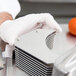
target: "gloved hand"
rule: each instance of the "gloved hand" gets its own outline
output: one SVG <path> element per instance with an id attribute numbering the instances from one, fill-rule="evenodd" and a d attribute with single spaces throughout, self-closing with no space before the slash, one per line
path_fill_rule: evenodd
<path id="1" fill-rule="evenodd" d="M 61 32 L 62 30 L 59 25 L 54 19 L 52 15 L 48 13 L 42 13 L 38 14 L 30 14 L 25 16 L 11 21 L 12 20 L 5 21 L 2 25 L 1 23 L 0 30 L 0 36 L 2 40 L 8 43 L 10 43 L 8 44 L 12 46 L 15 42 L 16 39 L 24 33 L 26 33 L 33 30 L 33 29 L 42 28 L 54 28 L 56 31 Z M 39 25 L 40 24 L 42 25 Z"/>

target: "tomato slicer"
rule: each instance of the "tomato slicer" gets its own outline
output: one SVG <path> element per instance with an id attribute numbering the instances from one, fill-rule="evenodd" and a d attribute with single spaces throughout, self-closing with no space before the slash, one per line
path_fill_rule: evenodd
<path id="1" fill-rule="evenodd" d="M 59 73 L 60 71 L 61 73 L 61 68 L 58 73 L 58 71 L 59 70 L 55 70 L 56 71 L 57 71 L 54 75 L 54 71 L 55 68 L 56 67 L 57 69 L 58 67 L 56 65 L 54 66 L 55 62 L 58 63 L 56 62 L 58 58 L 59 60 L 59 57 L 68 51 L 75 46 L 75 42 L 74 44 L 69 41 L 68 37 L 65 31 L 61 33 L 56 33 L 56 31 L 52 29 L 50 30 L 41 29 L 37 29 L 18 38 L 15 44 L 15 52 L 16 60 L 15 58 L 16 64 L 16 66 L 31 76 L 53 76 L 51 75 L 56 76 L 57 76 L 57 74 L 56 73 L 60 74 Z M 58 75 L 59 76 L 66 76 L 66 74 L 62 75 Z"/>

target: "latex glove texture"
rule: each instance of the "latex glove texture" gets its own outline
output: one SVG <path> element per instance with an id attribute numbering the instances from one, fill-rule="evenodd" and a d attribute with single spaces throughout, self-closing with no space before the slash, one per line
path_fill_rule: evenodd
<path id="1" fill-rule="evenodd" d="M 33 29 L 42 28 L 40 29 L 45 28 L 50 28 L 48 29 L 53 28 L 57 31 L 59 32 L 63 31 L 62 30 L 59 25 L 55 20 L 51 14 L 47 13 L 41 13 L 39 14 L 30 14 L 19 18 L 14 20 L 10 20 L 6 21 L 1 25 L 0 30 L 0 35 L 1 39 L 8 43 L 10 44 L 8 45 L 13 45 L 18 37 L 21 36 L 21 35 L 33 30 Z"/>

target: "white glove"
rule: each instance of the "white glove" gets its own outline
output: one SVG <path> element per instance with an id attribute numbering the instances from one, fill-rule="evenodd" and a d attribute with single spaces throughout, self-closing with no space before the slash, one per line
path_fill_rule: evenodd
<path id="1" fill-rule="evenodd" d="M 24 33 L 26 33 L 34 29 L 41 28 L 48 28 L 46 27 L 51 28 L 53 28 L 57 30 L 55 31 L 61 32 L 62 30 L 59 25 L 54 19 L 53 16 L 48 13 L 43 13 L 39 14 L 30 14 L 23 17 L 19 18 L 15 20 L 10 21 L 12 20 L 6 21 L 0 26 L 0 35 L 1 39 L 2 39 L 6 42 L 10 44 L 8 45 L 13 45 L 14 44 L 16 39 Z M 43 24 L 41 26 L 37 24 Z"/>

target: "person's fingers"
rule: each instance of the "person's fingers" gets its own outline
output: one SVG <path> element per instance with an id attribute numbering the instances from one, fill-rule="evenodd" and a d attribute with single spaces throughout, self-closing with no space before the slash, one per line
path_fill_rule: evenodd
<path id="1" fill-rule="evenodd" d="M 46 25 L 50 28 L 52 28 L 56 30 L 58 32 L 62 32 L 62 28 L 60 26 L 55 20 L 54 18 L 48 17 L 47 17 L 46 21 Z"/>
<path id="2" fill-rule="evenodd" d="M 2 40 L 1 41 L 1 48 L 2 52 L 6 50 L 5 49 L 7 43 Z"/>
<path id="3" fill-rule="evenodd" d="M 52 22 L 53 29 L 54 27 L 57 31 L 58 32 L 62 32 L 62 29 L 58 23 L 54 20 Z"/>
<path id="4" fill-rule="evenodd" d="M 37 14 L 39 15 L 37 19 L 38 23 L 37 21 L 38 25 L 37 23 L 36 28 L 40 28 L 43 29 L 43 28 L 47 29 L 51 29 L 51 28 L 56 30 L 58 32 L 62 32 L 62 30 L 60 26 L 56 21 L 52 15 L 48 13 L 40 13 L 42 14 Z M 36 20 L 35 19 L 35 21 L 36 21 Z"/>
<path id="5" fill-rule="evenodd" d="M 50 29 L 48 30 L 53 29 L 54 29 L 58 32 L 62 32 L 62 30 L 60 26 L 55 20 L 51 22 L 52 21 L 49 22 L 48 20 L 44 22 L 46 22 L 47 23 L 42 23 L 37 25 L 36 28 L 36 29 L 40 28 L 41 29 Z"/>

